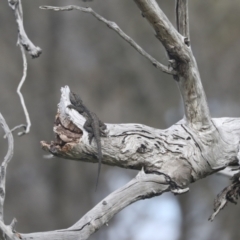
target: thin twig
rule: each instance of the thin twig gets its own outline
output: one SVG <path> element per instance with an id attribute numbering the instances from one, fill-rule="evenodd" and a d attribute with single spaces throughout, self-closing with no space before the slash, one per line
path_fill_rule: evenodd
<path id="1" fill-rule="evenodd" d="M 18 39 L 17 43 L 25 48 L 25 49 L 32 57 L 33 58 L 39 57 L 42 51 L 39 47 L 34 45 L 28 37 L 25 31 L 23 23 L 23 16 L 21 0 L 8 0 L 8 3 L 14 12 L 16 20 L 18 27 Z"/>
<path id="2" fill-rule="evenodd" d="M 0 231 L 2 234 L 2 238 L 5 239 L 19 240 L 21 238 L 20 234 L 17 233 L 14 228 L 16 224 L 17 220 L 14 218 L 10 225 L 8 226 L 4 224 L 4 218 L 3 220 L 4 214 L 4 204 L 6 193 L 6 176 L 8 163 L 10 162 L 13 156 L 14 146 L 14 141 L 13 137 L 12 132 L 9 128 L 4 118 L 0 112 L 0 124 L 2 127 L 8 140 L 8 150 L 6 155 L 0 167 Z"/>
<path id="3" fill-rule="evenodd" d="M 0 167 L 0 220 L 3 220 L 3 208 L 5 197 L 5 189 L 6 173 L 6 169 L 8 164 L 12 158 L 13 154 L 14 142 L 13 137 L 11 131 L 8 126 L 4 118 L 0 112 L 0 123 L 3 129 L 4 130 L 8 140 L 8 150 L 6 155 Z"/>
<path id="4" fill-rule="evenodd" d="M 27 60 L 26 55 L 24 49 L 34 58 L 39 57 L 42 51 L 39 47 L 38 47 L 33 44 L 28 37 L 24 29 L 23 20 L 23 14 L 21 0 L 8 0 L 8 3 L 14 12 L 16 20 L 18 27 L 18 37 L 17 44 L 18 44 L 20 48 L 23 61 L 23 75 L 19 84 L 17 88 L 17 92 L 19 96 L 20 100 L 26 119 L 27 124 L 25 125 L 22 124 L 15 127 L 11 130 L 13 131 L 17 129 L 22 128 L 25 130 L 23 131 L 18 133 L 19 136 L 23 135 L 29 132 L 30 131 L 31 123 L 28 111 L 27 110 L 23 96 L 21 92 L 21 89 L 26 79 L 27 73 Z"/>
<path id="5" fill-rule="evenodd" d="M 14 231 L 13 230 L 11 225 L 5 225 L 3 221 L 0 221 L 0 233 L 2 233 L 4 237 L 3 239 L 6 240 L 4 239 L 18 240 L 22 239 L 21 235 L 18 233 Z M 2 240 L 2 237 L 1 238 Z"/>
<path id="6" fill-rule="evenodd" d="M 8 141 L 8 151 L 3 161 L 2 166 L 3 166 L 7 165 L 10 161 L 13 155 L 13 151 L 14 143 L 13 137 L 11 131 L 8 126 L 6 122 L 1 113 L 0 114 L 0 123 L 7 137 Z"/>
<path id="7" fill-rule="evenodd" d="M 168 74 L 176 75 L 175 74 L 177 73 L 170 67 L 168 67 L 160 63 L 154 58 L 149 54 L 141 47 L 130 37 L 125 33 L 121 29 L 116 23 L 108 20 L 103 17 L 90 8 L 86 8 L 72 5 L 63 7 L 47 6 L 41 6 L 40 9 L 49 10 L 60 11 L 64 11 L 79 10 L 85 13 L 89 13 L 91 14 L 100 21 L 105 23 L 106 25 L 117 33 L 126 41 L 136 50 L 143 56 L 147 58 L 155 67 Z"/>
<path id="8" fill-rule="evenodd" d="M 189 47 L 190 43 L 190 39 L 189 26 L 189 22 L 188 5 L 188 0 L 176 0 L 176 21 L 178 32 L 184 36 L 185 38 L 185 42 Z"/>
<path id="9" fill-rule="evenodd" d="M 23 65 L 23 73 L 22 78 L 18 86 L 17 91 L 18 94 L 21 102 L 26 119 L 27 125 L 25 131 L 21 132 L 18 133 L 19 137 L 20 136 L 29 132 L 30 131 L 31 123 L 28 111 L 27 110 L 23 96 L 21 92 L 21 89 L 26 79 L 27 73 L 27 62 L 26 55 L 24 49 L 22 45 L 20 45 L 21 55 L 22 53 Z M 19 127 L 22 127 L 22 125 L 19 125 Z"/>

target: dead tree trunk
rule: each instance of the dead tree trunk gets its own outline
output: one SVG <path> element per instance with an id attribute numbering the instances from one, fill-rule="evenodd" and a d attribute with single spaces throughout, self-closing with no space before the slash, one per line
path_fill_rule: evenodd
<path id="1" fill-rule="evenodd" d="M 71 10 L 75 9 L 92 15 L 115 31 L 138 51 L 152 62 L 154 66 L 167 73 L 172 74 L 179 87 L 185 107 L 185 115 L 183 119 L 166 130 L 155 129 L 141 124 L 106 124 L 107 137 L 102 137 L 101 141 L 104 164 L 139 170 L 139 174 L 125 186 L 112 193 L 92 209 L 70 228 L 48 232 L 21 234 L 22 239 L 86 239 L 103 225 L 108 223 L 111 218 L 122 209 L 132 203 L 141 199 L 157 196 L 168 191 L 178 194 L 188 191 L 189 184 L 224 169 L 229 166 L 239 166 L 240 118 L 225 118 L 211 119 L 197 64 L 191 49 L 188 18 L 187 0 L 176 0 L 176 16 L 177 28 L 170 22 L 155 0 L 134 0 L 142 14 L 153 28 L 157 37 L 164 46 L 169 57 L 169 66 L 164 66 L 148 54 L 120 29 L 115 23 L 108 21 L 91 9 L 74 6 L 60 7 L 43 6 L 42 9 L 49 9 L 58 11 Z M 54 128 L 56 135 L 56 140 L 50 143 L 42 142 L 43 149 L 57 156 L 68 159 L 90 162 L 97 162 L 97 149 L 96 144 L 89 144 L 88 133 L 83 126 L 87 119 L 78 112 L 68 108 L 70 101 L 69 96 L 70 90 L 67 86 L 61 89 L 62 93 Z M 212 220 L 216 213 L 226 204 L 227 200 L 235 201 L 238 196 L 239 190 L 238 176 L 234 177 L 233 183 L 220 194 L 215 205 L 215 212 L 211 218 Z"/>

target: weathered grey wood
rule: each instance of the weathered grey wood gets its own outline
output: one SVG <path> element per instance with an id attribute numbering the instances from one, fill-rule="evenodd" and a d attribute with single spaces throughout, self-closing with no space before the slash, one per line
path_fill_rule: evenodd
<path id="1" fill-rule="evenodd" d="M 185 108 L 185 113 L 186 119 L 191 128 L 201 131 L 212 127 L 211 120 L 206 98 L 203 87 L 201 82 L 200 75 L 198 69 L 197 64 L 193 55 L 190 47 L 184 41 L 185 37 L 180 34 L 174 27 L 160 8 L 155 0 L 134 0 L 142 12 L 142 13 L 149 22 L 154 29 L 157 37 L 161 42 L 165 48 L 167 52 L 172 63 L 174 60 L 174 64 L 173 66 L 178 73 L 179 74 L 175 78 L 178 82 L 179 87 L 183 100 Z"/>
<path id="2" fill-rule="evenodd" d="M 8 150 L 6 155 L 0 167 L 0 220 L 3 221 L 4 212 L 3 214 L 4 207 L 4 203 L 6 194 L 5 186 L 6 178 L 6 172 L 8 164 L 11 160 L 13 155 L 14 143 L 13 137 L 11 132 L 4 118 L 0 112 L 0 124 L 2 127 L 4 131 L 8 141 Z"/>
<path id="3" fill-rule="evenodd" d="M 121 188 L 112 193 L 98 204 L 81 218 L 79 221 L 69 228 L 65 229 L 48 232 L 37 233 L 21 234 L 21 237 L 26 240 L 36 239 L 53 240 L 51 239 L 60 240 L 66 240 L 64 239 L 73 240 L 79 239 L 83 240 L 88 239 L 89 236 L 96 231 L 103 225 L 108 223 L 111 218 L 122 209 L 134 202 L 143 199 L 148 198 L 159 195 L 168 190 L 169 190 L 169 185 L 167 184 L 164 175 L 160 176 L 153 174 L 145 174 L 142 170 L 134 179 L 127 184 Z"/>
<path id="4" fill-rule="evenodd" d="M 23 16 L 22 5 L 21 0 L 8 0 L 9 7 L 14 11 L 15 17 L 17 23 L 18 29 L 18 38 L 17 43 L 21 45 L 32 57 L 32 58 L 36 58 L 39 57 L 42 52 L 41 48 L 37 46 L 36 47 L 28 37 L 25 31 L 23 23 Z"/>
<path id="5" fill-rule="evenodd" d="M 41 47 L 40 49 L 37 45 L 36 47 L 28 37 L 25 31 L 23 21 L 23 16 L 22 5 L 21 0 L 8 0 L 8 4 L 11 9 L 13 10 L 18 29 L 18 33 L 17 44 L 18 44 L 20 48 L 23 61 L 23 74 L 20 82 L 17 88 L 17 92 L 19 96 L 20 100 L 26 119 L 26 126 L 25 124 L 21 124 L 16 126 L 12 129 L 11 130 L 12 132 L 20 128 L 24 130 L 20 132 L 19 131 L 18 135 L 21 136 L 26 134 L 30 132 L 31 122 L 24 98 L 21 92 L 21 89 L 26 79 L 27 75 L 27 60 L 25 52 L 26 51 L 33 57 L 31 58 L 36 58 L 40 56 L 42 52 Z"/>
<path id="6" fill-rule="evenodd" d="M 102 138 L 103 157 L 104 157 L 103 163 L 126 168 L 139 169 L 143 168 L 147 172 L 156 172 L 165 174 L 180 187 L 187 188 L 190 183 L 198 180 L 224 168 L 229 165 L 238 164 L 239 148 L 239 119 L 211 119 L 204 90 L 202 85 L 200 76 L 197 65 L 189 44 L 189 30 L 187 6 L 187 0 L 179 0 L 177 7 L 177 24 L 179 33 L 174 27 L 159 7 L 155 0 L 135 0 L 143 15 L 149 22 L 155 30 L 157 38 L 161 41 L 169 56 L 171 67 L 178 73 L 173 76 L 178 84 L 183 100 L 185 108 L 185 115 L 184 119 L 166 130 L 159 130 L 138 124 L 107 124 L 108 138 Z M 60 111 L 59 117 L 60 125 L 55 127 L 55 131 L 63 142 L 66 143 L 63 148 L 58 146 L 58 144 L 47 144 L 43 142 L 43 147 L 58 156 L 76 160 L 89 161 L 96 162 L 95 158 L 90 157 L 92 153 L 96 151 L 96 147 L 88 144 L 87 138 L 87 134 L 83 128 L 85 120 L 76 112 L 65 107 L 69 104 L 68 96 L 69 90 L 65 87 L 59 107 Z M 73 135 L 61 130 L 68 129 L 72 122 L 82 131 L 82 135 Z M 78 137 L 81 139 L 81 144 L 75 144 Z M 60 128 L 62 124 L 65 128 Z"/>
<path id="7" fill-rule="evenodd" d="M 176 0 L 176 23 L 178 32 L 184 36 L 185 38 L 184 40 L 187 45 L 190 45 L 190 39 L 189 26 L 189 22 L 188 5 L 188 0 Z"/>
<path id="8" fill-rule="evenodd" d="M 68 229 L 45 233 L 22 234 L 25 239 L 36 239 L 44 237 L 44 239 L 71 239 L 75 238 L 82 239 L 86 239 L 101 226 L 109 221 L 115 214 L 128 205 L 140 199 L 155 196 L 167 191 L 179 192 L 187 190 L 190 183 L 214 173 L 224 168 L 230 164 L 238 164 L 240 132 L 240 118 L 220 118 L 211 120 L 215 130 L 201 132 L 190 128 L 184 119 L 164 131 L 139 124 L 107 124 L 107 133 L 108 137 L 102 139 L 103 163 L 126 168 L 144 169 L 139 175 L 125 186 L 110 195 L 91 210 L 82 218 L 78 222 Z M 96 152 L 96 145 L 89 145 L 88 135 L 83 126 L 85 122 L 85 118 L 75 111 L 66 107 L 70 104 L 69 97 L 70 90 L 67 86 L 62 89 L 61 100 L 59 104 L 59 110 L 58 117 L 54 131 L 65 144 L 60 146 L 57 142 L 48 143 L 42 142 L 44 149 L 58 156 L 79 161 L 96 162 L 98 160 L 92 157 L 92 153 Z M 174 189 L 169 181 L 168 177 L 178 185 L 179 189 Z M 69 131 L 63 131 L 61 126 L 65 126 L 63 127 Z M 150 172 L 154 174 L 145 174 Z"/>
<path id="9" fill-rule="evenodd" d="M 0 239 L 8 239 L 17 240 L 19 236 L 12 230 L 14 230 L 15 218 L 13 221 L 9 226 L 4 224 L 4 204 L 6 193 L 6 181 L 7 167 L 13 156 L 14 142 L 12 134 L 4 118 L 0 112 L 0 124 L 3 129 L 5 133 L 5 137 L 7 138 L 8 142 L 8 150 L 6 155 L 0 167 Z"/>
<path id="10" fill-rule="evenodd" d="M 108 137 L 102 138 L 103 162 L 105 164 L 127 168 L 141 170 L 143 167 L 146 172 L 162 172 L 168 175 L 181 186 L 185 187 L 190 183 L 206 176 L 237 161 L 239 142 L 240 119 L 220 118 L 218 119 L 211 119 L 213 128 L 208 131 L 198 131 L 190 128 L 187 122 L 183 119 L 169 128 L 164 130 L 160 130 L 139 124 L 107 124 L 107 133 Z M 96 148 L 95 144 L 89 144 L 88 138 L 88 134 L 83 127 L 85 120 L 79 113 L 66 107 L 70 104 L 69 97 L 69 88 L 65 86 L 62 90 L 61 102 L 59 104 L 59 123 L 55 126 L 54 131 L 65 144 L 62 148 L 56 143 L 49 144 L 42 141 L 43 148 L 55 155 L 69 159 L 78 160 L 89 162 L 97 162 L 97 158 L 92 157 L 92 153 L 96 152 Z M 82 133 L 78 136 L 70 132 L 62 132 L 62 126 L 66 129 L 72 129 L 71 121 Z M 78 138 L 82 139 L 79 142 Z"/>
<path id="11" fill-rule="evenodd" d="M 170 74 L 174 68 L 174 78 L 178 83 L 185 107 L 185 116 L 182 120 L 165 130 L 156 129 L 140 124 L 107 124 L 107 137 L 101 138 L 103 157 L 103 163 L 120 167 L 141 170 L 137 177 L 121 188 L 112 193 L 92 209 L 70 228 L 47 232 L 21 234 L 22 239 L 34 240 L 39 239 L 56 239 L 60 240 L 67 239 L 86 239 L 103 225 L 108 223 L 111 218 L 123 208 L 138 200 L 159 195 L 167 191 L 171 191 L 179 194 L 187 191 L 190 183 L 198 180 L 223 169 L 230 165 L 239 165 L 240 118 L 227 118 L 211 119 L 204 91 L 196 62 L 188 42 L 189 36 L 189 29 L 187 7 L 187 0 L 177 0 L 177 31 L 162 11 L 155 0 L 135 0 L 138 7 L 154 29 L 157 37 L 162 43 L 168 54 L 171 67 Z M 97 162 L 97 158 L 93 156 L 98 152 L 95 143 L 89 145 L 88 134 L 83 127 L 86 119 L 74 110 L 67 107 L 70 103 L 69 98 L 70 89 L 66 86 L 62 91 L 61 100 L 59 104 L 59 109 L 53 131 L 57 134 L 57 140 L 50 143 L 42 142 L 43 148 L 54 155 L 68 159 L 79 161 Z M 0 221 L 0 230 L 12 239 L 20 236 L 13 233 L 12 228 Z M 225 190 L 216 213 L 226 203 Z M 114 30 L 118 29 L 114 24 L 110 24 Z M 88 11 L 84 7 L 81 11 Z"/>

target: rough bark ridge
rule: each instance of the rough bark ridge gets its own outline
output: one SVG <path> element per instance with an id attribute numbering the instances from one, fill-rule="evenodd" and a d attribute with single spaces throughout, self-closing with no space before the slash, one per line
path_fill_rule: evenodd
<path id="1" fill-rule="evenodd" d="M 182 96 L 185 108 L 185 118 L 169 128 L 164 130 L 155 129 L 141 124 L 107 124 L 107 137 L 101 138 L 103 157 L 103 163 L 120 167 L 141 170 L 133 180 L 104 199 L 70 228 L 48 232 L 25 234 L 20 234 L 23 239 L 86 239 L 103 225 L 107 223 L 115 214 L 128 205 L 138 200 L 159 195 L 167 191 L 171 191 L 177 195 L 188 191 L 189 184 L 225 168 L 229 166 L 239 166 L 240 118 L 225 118 L 211 119 L 205 95 L 197 65 L 190 46 L 187 0 L 176 0 L 176 14 L 177 30 L 162 11 L 155 0 L 134 0 L 144 16 L 155 31 L 156 35 L 167 51 L 169 58 L 169 72 L 162 66 L 162 71 L 172 74 L 178 85 Z M 42 142 L 43 148 L 54 155 L 68 159 L 98 163 L 96 156 L 97 149 L 95 144 L 89 145 L 88 134 L 83 126 L 86 119 L 77 112 L 66 107 L 70 104 L 69 95 L 70 90 L 67 86 L 61 89 L 62 93 L 54 128 L 56 135 L 56 140 L 50 143 Z M 239 176 L 235 175 L 233 183 L 219 195 L 215 205 L 215 212 L 211 219 L 212 220 L 217 212 L 225 206 L 227 201 L 236 201 L 239 194 Z M 117 26 L 102 19 L 92 9 L 73 6 L 63 7 L 53 7 L 45 6 L 41 8 L 59 11 L 75 9 L 92 14 L 100 20 L 110 25 L 112 29 L 119 30 Z"/>

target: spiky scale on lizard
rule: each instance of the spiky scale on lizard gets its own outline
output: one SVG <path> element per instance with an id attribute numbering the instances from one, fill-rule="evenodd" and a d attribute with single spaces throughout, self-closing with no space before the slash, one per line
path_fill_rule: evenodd
<path id="1" fill-rule="evenodd" d="M 96 185 L 96 189 L 97 189 L 100 173 L 102 160 L 102 156 L 101 137 L 106 137 L 106 132 L 105 134 L 106 126 L 102 121 L 100 121 L 95 113 L 90 111 L 83 103 L 79 95 L 76 94 L 71 91 L 69 95 L 70 100 L 71 104 L 67 106 L 69 107 L 68 108 L 76 110 L 78 112 L 86 118 L 86 121 L 83 127 L 88 133 L 89 143 L 91 144 L 94 137 L 96 142 L 97 148 L 97 156 L 99 164 L 98 165 L 98 172 Z"/>

